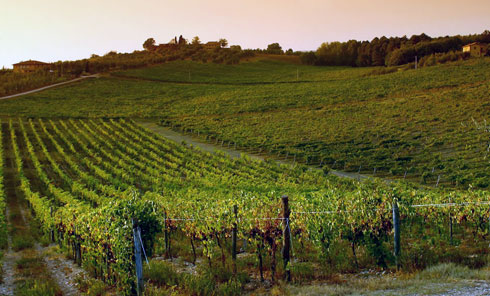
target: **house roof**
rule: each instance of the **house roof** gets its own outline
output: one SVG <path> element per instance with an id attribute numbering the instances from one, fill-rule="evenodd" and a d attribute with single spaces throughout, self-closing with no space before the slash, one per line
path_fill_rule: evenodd
<path id="1" fill-rule="evenodd" d="M 27 61 L 20 62 L 12 65 L 15 65 L 13 66 L 18 65 L 48 65 L 50 64 L 38 61 L 33 60 L 29 60 Z"/>
<path id="2" fill-rule="evenodd" d="M 210 41 L 205 44 L 207 45 L 219 45 L 221 44 L 217 41 Z"/>
<path id="3" fill-rule="evenodd" d="M 472 42 L 474 43 L 470 43 L 463 46 L 465 47 L 467 46 L 478 45 L 482 46 L 485 44 L 478 42 Z"/>

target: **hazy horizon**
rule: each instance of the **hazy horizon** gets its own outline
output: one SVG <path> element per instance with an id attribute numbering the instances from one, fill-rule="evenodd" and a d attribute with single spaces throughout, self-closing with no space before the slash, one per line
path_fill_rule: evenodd
<path id="1" fill-rule="evenodd" d="M 226 37 L 230 45 L 238 44 L 245 48 L 266 48 L 269 43 L 278 42 L 284 49 L 303 50 L 314 50 L 323 42 L 358 40 L 371 40 L 375 37 L 410 36 L 414 34 L 425 33 L 433 37 L 452 35 L 463 35 L 481 33 L 490 27 L 490 1 L 480 0 L 469 2 L 435 0 L 429 1 L 415 0 L 408 4 L 404 1 L 392 1 L 388 3 L 380 0 L 366 1 L 361 0 L 340 2 L 307 0 L 303 1 L 292 0 L 263 2 L 255 0 L 245 2 L 214 0 L 204 2 L 187 0 L 169 3 L 153 0 L 136 2 L 123 0 L 94 1 L 53 0 L 48 3 L 31 0 L 19 0 L 2 3 L 0 43 L 0 66 L 11 68 L 13 63 L 30 59 L 48 62 L 86 58 L 93 54 L 102 55 L 112 50 L 119 52 L 129 52 L 142 49 L 142 43 L 151 36 L 159 43 L 165 43 L 175 36 L 181 35 L 190 40 L 197 35 L 204 42 Z"/>

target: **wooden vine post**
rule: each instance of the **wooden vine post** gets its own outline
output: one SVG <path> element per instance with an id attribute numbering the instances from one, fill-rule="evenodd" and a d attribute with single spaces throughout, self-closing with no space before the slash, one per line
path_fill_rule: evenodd
<path id="1" fill-rule="evenodd" d="M 290 262 L 291 238 L 290 227 L 290 218 L 289 199 L 287 195 L 282 196 L 283 210 L 283 243 L 282 254 L 286 281 L 289 282 L 291 281 Z"/>
<path id="2" fill-rule="evenodd" d="M 237 218 L 238 210 L 237 205 L 234 205 L 233 209 L 234 215 L 235 220 L 233 224 L 232 235 L 232 252 L 233 268 L 233 272 L 236 277 L 237 273 L 237 266 L 236 262 L 237 254 Z"/>
<path id="3" fill-rule="evenodd" d="M 144 285 L 143 278 L 143 274 L 142 253 L 141 255 L 142 248 L 137 232 L 137 226 L 133 218 L 133 236 L 135 252 L 135 256 L 136 276 L 136 291 L 138 296 L 143 294 Z"/>
<path id="4" fill-rule="evenodd" d="M 400 221 L 398 204 L 396 199 L 394 199 L 393 204 L 393 215 L 394 235 L 394 253 L 396 265 L 398 270 L 399 270 L 401 265 L 400 262 L 400 255 L 401 251 L 400 246 Z"/>

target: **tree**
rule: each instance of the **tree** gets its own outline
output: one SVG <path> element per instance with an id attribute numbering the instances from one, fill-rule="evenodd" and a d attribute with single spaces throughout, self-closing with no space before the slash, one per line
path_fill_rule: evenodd
<path id="1" fill-rule="evenodd" d="M 196 37 L 193 37 L 192 41 L 192 45 L 198 45 L 202 42 L 200 42 L 200 38 L 198 36 L 194 36 Z"/>
<path id="2" fill-rule="evenodd" d="M 149 38 L 143 43 L 143 47 L 144 49 L 150 51 L 148 50 L 153 50 L 155 47 L 155 40 L 153 38 Z"/>
<path id="3" fill-rule="evenodd" d="M 309 65 L 313 65 L 317 62 L 317 58 L 315 54 L 315 53 L 310 51 L 310 52 L 303 53 L 300 58 L 301 58 L 302 63 L 305 64 Z"/>
<path id="4" fill-rule="evenodd" d="M 181 34 L 178 40 L 178 44 L 180 45 L 184 45 L 187 44 L 186 38 L 185 40 Z"/>
<path id="5" fill-rule="evenodd" d="M 228 45 L 228 41 L 226 39 L 222 38 L 220 39 L 219 40 L 220 46 L 224 48 L 225 47 Z"/>
<path id="6" fill-rule="evenodd" d="M 278 44 L 280 43 L 273 43 L 268 45 L 266 52 L 270 54 L 283 54 L 282 47 Z"/>

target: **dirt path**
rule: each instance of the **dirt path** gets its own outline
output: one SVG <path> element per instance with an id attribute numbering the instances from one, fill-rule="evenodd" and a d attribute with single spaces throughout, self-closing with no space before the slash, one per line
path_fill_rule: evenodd
<path id="1" fill-rule="evenodd" d="M 58 247 L 55 245 L 51 245 L 43 248 L 40 244 L 36 244 L 35 247 L 38 253 L 42 256 L 47 267 L 52 277 L 58 285 L 62 291 L 64 296 L 71 296 L 80 295 L 80 292 L 77 287 L 75 280 L 78 276 L 82 275 L 86 275 L 86 272 L 72 261 L 65 258 L 64 255 L 57 253 L 56 248 Z"/>
<path id="2" fill-rule="evenodd" d="M 241 151 L 208 143 L 204 143 L 201 139 L 188 135 L 184 135 L 168 128 L 157 124 L 153 122 L 138 120 L 137 123 L 146 128 L 152 131 L 178 143 L 184 141 L 189 144 L 200 147 L 202 150 L 213 153 L 217 151 L 221 151 L 234 158 L 239 158 L 241 154 L 245 154 L 253 159 L 266 160 L 268 156 L 264 155 L 258 155 L 253 153 Z M 339 177 L 354 179 L 365 179 L 370 177 L 361 174 L 345 172 L 335 170 L 331 170 L 330 173 Z M 280 160 L 275 160 L 282 164 L 287 164 L 291 165 L 294 163 L 292 161 Z M 319 169 L 319 168 L 311 166 L 312 169 Z"/>
<path id="3" fill-rule="evenodd" d="M 82 76 L 78 78 L 63 82 L 50 85 L 39 88 L 32 90 L 20 93 L 2 97 L 0 97 L 0 100 L 18 97 L 21 96 L 38 92 L 51 88 L 57 87 L 63 85 L 79 81 L 88 78 L 98 77 L 100 75 L 96 74 L 93 74 L 95 75 L 86 76 Z"/>
<path id="4" fill-rule="evenodd" d="M 467 286 L 455 289 L 450 290 L 446 292 L 438 294 L 435 295 L 439 296 L 486 296 L 490 295 L 490 283 L 486 281 L 466 281 Z"/>

